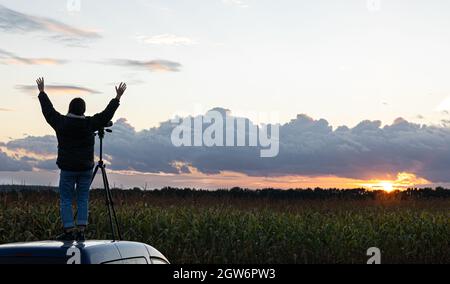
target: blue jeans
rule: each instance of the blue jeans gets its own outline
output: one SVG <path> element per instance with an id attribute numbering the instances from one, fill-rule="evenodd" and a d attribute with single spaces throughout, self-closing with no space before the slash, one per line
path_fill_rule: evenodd
<path id="1" fill-rule="evenodd" d="M 88 213 L 89 191 L 92 175 L 92 170 L 77 172 L 67 171 L 61 170 L 59 186 L 60 196 L 60 206 L 61 216 L 64 228 L 71 228 L 75 226 L 72 208 L 72 202 L 76 197 L 77 205 L 77 225 L 87 226 L 88 222 Z"/>

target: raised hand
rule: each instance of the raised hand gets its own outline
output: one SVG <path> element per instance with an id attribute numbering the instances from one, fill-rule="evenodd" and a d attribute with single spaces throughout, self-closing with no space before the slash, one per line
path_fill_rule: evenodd
<path id="1" fill-rule="evenodd" d="M 36 81 L 39 91 L 40 92 L 44 92 L 45 85 L 44 83 L 44 79 L 45 78 L 41 77 L 36 80 Z"/>
<path id="2" fill-rule="evenodd" d="M 121 97 L 124 93 L 127 87 L 127 85 L 126 84 L 122 82 L 117 88 L 117 86 L 115 87 L 117 96 L 116 95 L 116 99 L 119 99 L 119 101 Z"/>

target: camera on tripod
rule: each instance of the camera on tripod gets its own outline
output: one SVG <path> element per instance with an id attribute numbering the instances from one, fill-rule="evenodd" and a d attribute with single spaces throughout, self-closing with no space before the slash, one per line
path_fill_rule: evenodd
<path id="1" fill-rule="evenodd" d="M 105 126 L 97 130 L 94 134 L 94 135 L 98 135 L 100 139 L 100 142 L 104 138 L 105 132 L 112 133 L 112 130 L 110 129 L 109 128 L 113 126 L 113 122 L 111 121 L 109 121 Z"/>
<path id="2" fill-rule="evenodd" d="M 106 204 L 108 212 L 111 231 L 112 237 L 114 242 L 116 239 L 116 233 L 119 240 L 123 239 L 122 238 L 119 225 L 117 218 L 110 187 L 106 171 L 106 166 L 103 160 L 103 140 L 106 132 L 112 133 L 112 129 L 108 129 L 113 126 L 113 122 L 109 121 L 104 127 L 98 129 L 94 134 L 98 136 L 100 141 L 100 146 L 99 159 L 98 163 L 95 168 L 93 174 L 91 181 L 91 186 L 93 182 L 98 171 L 100 170 L 102 177 L 103 186 L 105 193 Z"/>

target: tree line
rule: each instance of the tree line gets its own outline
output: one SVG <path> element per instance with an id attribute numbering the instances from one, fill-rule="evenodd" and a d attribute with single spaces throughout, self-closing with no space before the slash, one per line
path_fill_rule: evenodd
<path id="1" fill-rule="evenodd" d="M 383 198 L 402 199 L 408 199 L 415 198 L 419 199 L 434 198 L 450 198 L 450 189 L 441 187 L 431 188 L 409 188 L 405 190 L 398 190 L 391 192 L 387 192 L 380 190 L 368 190 L 363 188 L 349 189 L 343 189 L 331 188 L 327 189 L 319 188 L 293 189 L 278 189 L 274 188 L 258 189 L 251 189 L 236 187 L 229 189 L 206 190 L 204 189 L 166 187 L 159 189 L 152 189 L 146 190 L 137 187 L 129 189 L 120 189 L 116 188 L 112 190 L 116 195 L 133 196 L 143 196 L 192 198 L 201 197 L 234 198 L 248 198 L 275 199 L 279 200 L 288 199 L 347 199 L 358 200 Z M 59 188 L 48 186 L 12 185 L 0 185 L 0 192 L 16 192 L 20 193 L 33 192 L 45 192 L 49 194 L 57 194 Z M 102 194 L 103 190 L 99 189 L 93 189 L 93 195 Z"/>

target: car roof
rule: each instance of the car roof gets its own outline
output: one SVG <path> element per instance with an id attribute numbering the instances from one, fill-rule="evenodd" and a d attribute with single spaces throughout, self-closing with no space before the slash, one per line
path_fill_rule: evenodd
<path id="1" fill-rule="evenodd" d="M 31 246 L 38 247 L 58 247 L 62 245 L 69 246 L 70 246 L 74 243 L 76 243 L 76 241 L 63 241 L 47 240 L 45 241 L 25 242 L 21 242 L 6 244 L 2 244 L 1 243 L 0 248 L 11 247 L 27 247 Z M 87 240 L 83 242 L 86 246 L 91 246 L 95 245 L 111 243 L 115 241 L 107 240 Z"/>
<path id="2" fill-rule="evenodd" d="M 86 248 L 98 246 L 113 245 L 115 241 L 105 240 L 90 240 L 78 243 L 75 241 L 52 241 L 23 242 L 7 244 L 0 245 L 0 255 L 2 251 L 12 250 L 33 249 L 60 250 L 66 251 L 68 247 L 76 246 L 80 246 Z"/>
<path id="3" fill-rule="evenodd" d="M 67 254 L 69 248 L 75 247 L 83 251 L 83 254 L 92 260 L 101 261 L 100 258 L 105 260 L 131 257 L 134 255 L 142 255 L 142 252 L 147 251 L 147 253 L 153 257 L 161 258 L 167 260 L 159 251 L 152 247 L 142 243 L 126 241 L 96 240 L 87 240 L 83 242 L 69 241 L 52 241 L 43 241 L 15 243 L 0 245 L 0 258 L 5 257 L 39 257 L 56 259 L 57 258 L 66 258 Z"/>

